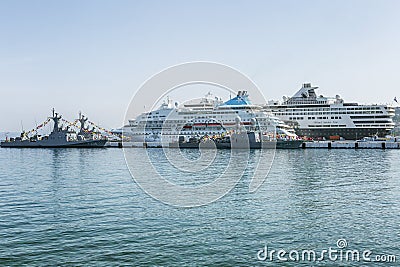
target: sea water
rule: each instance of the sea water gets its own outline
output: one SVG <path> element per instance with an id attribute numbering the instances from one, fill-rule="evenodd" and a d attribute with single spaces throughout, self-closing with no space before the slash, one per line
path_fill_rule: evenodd
<path id="1" fill-rule="evenodd" d="M 0 266 L 122 266 L 321 266 L 376 266 L 376 263 L 351 260 L 339 256 L 348 250 L 371 251 L 370 257 L 395 255 L 397 263 L 386 263 L 381 266 L 396 266 L 400 260 L 400 150 L 277 150 L 270 172 L 263 184 L 253 193 L 249 193 L 249 184 L 259 150 L 251 151 L 246 171 L 233 189 L 220 199 L 207 205 L 191 208 L 174 207 L 163 203 L 146 194 L 131 176 L 126 164 L 122 149 L 114 148 L 94 149 L 20 149 L 0 148 Z M 188 183 L 206 183 L 226 163 L 216 160 L 203 171 L 188 176 L 173 172 L 163 157 L 163 149 L 148 149 L 147 154 L 158 160 L 157 169 L 177 182 Z M 322 260 L 301 258 L 302 251 L 316 251 L 318 259 L 321 252 L 330 248 L 338 250 L 336 259 L 331 259 L 326 255 Z M 198 158 L 198 150 L 185 150 L 185 158 Z M 229 158 L 230 150 L 219 150 L 219 156 Z M 143 153 L 143 149 L 133 147 L 128 153 Z M 278 250 L 287 252 L 282 257 L 278 259 Z M 300 255 L 297 260 L 294 252 L 289 256 L 289 251 L 297 251 Z"/>

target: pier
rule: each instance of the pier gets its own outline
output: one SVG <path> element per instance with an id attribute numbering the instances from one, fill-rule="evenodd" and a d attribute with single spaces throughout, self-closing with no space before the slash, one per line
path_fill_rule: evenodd
<path id="1" fill-rule="evenodd" d="M 302 143 L 299 148 L 306 149 L 400 149 L 400 142 L 386 141 L 353 141 L 349 140 L 347 141 L 311 141 Z M 178 147 L 167 143 L 163 144 L 159 142 L 108 142 L 105 147 L 128 148 L 160 148 L 162 147 L 169 148 L 167 147 L 174 148 Z"/>
<path id="2" fill-rule="evenodd" d="M 400 142 L 396 141 L 397 142 L 391 141 L 352 141 L 317 141 L 305 142 L 301 145 L 303 149 L 400 149 Z"/>

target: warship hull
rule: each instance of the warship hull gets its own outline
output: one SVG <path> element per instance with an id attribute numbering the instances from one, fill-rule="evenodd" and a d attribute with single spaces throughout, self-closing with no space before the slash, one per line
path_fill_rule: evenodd
<path id="1" fill-rule="evenodd" d="M 228 139 L 224 141 L 214 140 L 209 139 L 202 142 L 199 140 L 196 142 L 189 142 L 171 143 L 169 147 L 190 148 L 205 148 L 228 149 L 290 149 L 294 149 L 301 148 L 303 140 L 288 140 L 262 141 L 259 135 L 253 132 L 247 132 L 249 133 L 234 134 Z"/>
<path id="2" fill-rule="evenodd" d="M 108 140 L 93 140 L 71 141 L 67 141 L 63 142 L 50 140 L 45 140 L 33 141 L 26 140 L 22 141 L 11 141 L 1 142 L 1 147 L 10 148 L 95 148 L 104 147 L 107 141 Z"/>
<path id="3" fill-rule="evenodd" d="M 242 148 L 243 149 L 247 148 L 254 149 L 297 149 L 302 147 L 302 143 L 304 143 L 305 142 L 301 140 L 297 140 L 283 141 L 280 140 L 278 141 L 262 142 L 252 143 L 248 145 L 241 147 L 234 147 L 233 149 L 238 149 Z M 176 144 L 170 143 L 170 147 L 177 147 L 186 149 L 187 148 L 191 148 L 198 149 L 199 147 L 203 148 L 232 149 L 231 145 L 231 143 L 224 143 L 204 144 L 204 143 L 200 145 L 199 143 L 182 143 Z"/>

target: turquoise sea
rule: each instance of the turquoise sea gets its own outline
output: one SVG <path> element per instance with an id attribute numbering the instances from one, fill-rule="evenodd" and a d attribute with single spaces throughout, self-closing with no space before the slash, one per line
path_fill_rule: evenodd
<path id="1" fill-rule="evenodd" d="M 97 149 L 0 149 L 0 266 L 280 266 L 400 266 L 400 150 L 277 150 L 270 174 L 260 188 L 255 193 L 249 193 L 250 176 L 259 151 L 251 151 L 247 169 L 235 188 L 219 200 L 207 205 L 194 208 L 177 208 L 162 203 L 147 195 L 131 177 L 126 165 L 122 149 L 113 148 Z M 370 258 L 376 260 L 376 256 L 395 256 L 396 263 L 384 263 L 340 260 L 277 260 L 277 253 L 273 259 L 262 259 L 265 249 L 290 251 L 338 249 L 338 239 L 345 243 L 342 250 L 371 250 Z M 173 178 L 188 183 L 205 182 L 224 162 L 216 161 L 204 172 L 196 173 L 186 180 L 187 176 L 174 173 L 169 169 L 160 149 L 149 149 L 148 154 L 159 163 L 158 167 Z M 183 156 L 197 158 L 198 150 L 183 151 Z M 222 158 L 229 157 L 230 152 L 220 150 L 218 156 Z M 132 149 L 129 153 L 139 153 L 142 149 Z"/>

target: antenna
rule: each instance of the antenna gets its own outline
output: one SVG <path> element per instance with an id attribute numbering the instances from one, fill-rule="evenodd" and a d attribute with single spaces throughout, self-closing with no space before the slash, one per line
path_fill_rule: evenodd
<path id="1" fill-rule="evenodd" d="M 24 132 L 23 123 L 21 119 L 21 131 Z"/>
<path id="2" fill-rule="evenodd" d="M 36 118 L 35 119 L 35 126 L 36 124 L 35 130 L 37 136 L 38 132 L 37 134 L 38 126 Z"/>

